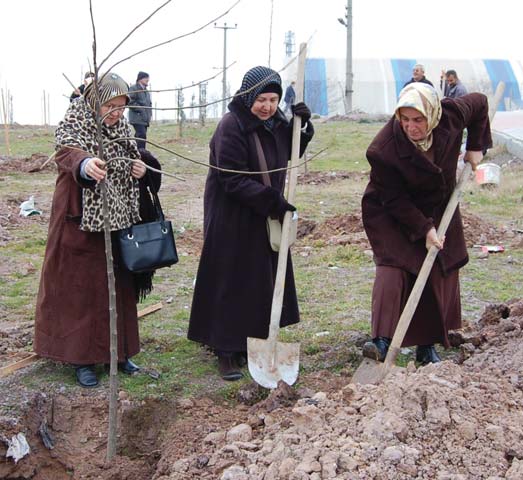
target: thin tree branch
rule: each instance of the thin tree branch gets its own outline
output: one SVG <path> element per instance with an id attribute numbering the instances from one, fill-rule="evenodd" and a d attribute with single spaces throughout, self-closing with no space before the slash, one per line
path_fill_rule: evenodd
<path id="1" fill-rule="evenodd" d="M 186 160 L 192 163 L 219 171 L 229 173 L 251 175 L 257 175 L 265 173 L 271 173 L 285 171 L 305 165 L 321 154 L 326 151 L 330 147 L 325 147 L 309 158 L 296 165 L 295 167 L 284 167 L 263 171 L 251 171 L 228 169 L 209 164 L 208 162 L 192 159 L 168 148 L 146 139 L 145 142 L 159 149 L 175 155 L 181 159 Z M 112 143 L 117 143 L 124 140 L 144 140 L 134 137 L 120 137 L 120 138 L 107 141 L 104 145 L 108 145 Z M 141 162 L 141 160 L 128 158 L 128 160 Z M 175 174 L 168 175 L 175 177 Z M 163 171 L 159 171 L 158 173 L 163 173 Z M 147 168 L 150 168 L 146 165 Z"/>
<path id="2" fill-rule="evenodd" d="M 146 18 L 132 29 L 113 49 L 102 61 L 99 65 L 101 69 L 104 64 L 123 44 L 126 40 L 130 38 L 133 33 L 137 30 L 145 23 L 151 19 L 157 12 L 164 8 L 164 7 L 173 0 L 168 0 L 156 9 Z"/>
<path id="3" fill-rule="evenodd" d="M 119 64 L 145 52 L 173 42 L 175 41 L 194 34 L 204 29 L 210 25 L 226 15 L 238 4 L 243 0 L 236 0 L 236 2 L 223 13 L 217 17 L 203 25 L 189 32 L 157 44 L 151 46 L 141 50 L 131 55 L 120 60 L 112 65 L 109 70 L 111 70 Z"/>

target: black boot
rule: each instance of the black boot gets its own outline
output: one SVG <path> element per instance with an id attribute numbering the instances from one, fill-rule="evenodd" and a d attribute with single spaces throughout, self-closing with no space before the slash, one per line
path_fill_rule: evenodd
<path id="1" fill-rule="evenodd" d="M 75 369 L 76 375 L 77 380 L 80 385 L 85 388 L 90 388 L 98 386 L 98 380 L 96 374 L 94 370 L 94 365 L 73 365 Z"/>
<path id="2" fill-rule="evenodd" d="M 416 347 L 416 361 L 422 364 L 422 365 L 426 365 L 430 363 L 437 363 L 442 361 L 438 354 L 434 346 L 435 345 L 421 345 Z"/>
<path id="3" fill-rule="evenodd" d="M 124 362 L 118 363 L 118 370 L 126 374 L 131 375 L 139 371 L 140 369 L 141 368 L 129 359 L 125 359 L 127 360 Z"/>
<path id="4" fill-rule="evenodd" d="M 235 357 L 235 361 L 238 367 L 242 368 L 247 365 L 248 361 L 247 360 L 247 352 L 242 351 L 240 352 L 235 352 L 234 357 Z"/>
<path id="5" fill-rule="evenodd" d="M 222 379 L 229 381 L 236 381 L 244 377 L 235 360 L 235 355 L 231 352 L 226 353 L 218 353 L 218 368 Z"/>
<path id="6" fill-rule="evenodd" d="M 387 354 L 391 341 L 391 339 L 386 337 L 375 337 L 371 342 L 367 342 L 364 344 L 362 353 L 364 357 L 383 362 Z"/>

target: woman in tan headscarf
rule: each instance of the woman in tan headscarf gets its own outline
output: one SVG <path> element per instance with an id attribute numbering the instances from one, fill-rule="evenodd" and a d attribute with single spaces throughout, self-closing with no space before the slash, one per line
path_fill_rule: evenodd
<path id="1" fill-rule="evenodd" d="M 362 216 L 365 229 L 373 250 L 376 267 L 376 276 L 372 296 L 372 341 L 364 345 L 364 355 L 381 360 L 385 357 L 398 321 L 427 252 L 432 245 L 438 246 L 440 251 L 404 340 L 403 346 L 417 345 L 416 360 L 422 364 L 441 361 L 433 344 L 438 343 L 448 346 L 448 330 L 461 327 L 461 314 L 459 280 L 459 269 L 467 263 L 468 259 L 460 213 L 458 208 L 444 238 L 438 238 L 436 231 L 456 182 L 456 172 L 464 128 L 468 130 L 464 160 L 471 163 L 474 168 L 481 160 L 485 149 L 491 146 L 487 99 L 483 94 L 475 93 L 456 99 L 439 100 L 436 90 L 427 84 L 412 82 L 401 91 L 394 115 L 377 135 L 367 150 L 367 157 L 371 167 L 370 180 L 362 200 Z"/>
<path id="2" fill-rule="evenodd" d="M 75 368 L 77 380 L 84 388 L 98 385 L 94 364 L 109 363 L 109 313 L 106 263 L 103 228 L 102 199 L 99 182 L 106 181 L 110 229 L 115 232 L 140 221 L 144 205 L 140 205 L 140 181 L 146 173 L 144 165 L 128 160 L 141 158 L 129 124 L 123 115 L 128 99 L 128 84 L 115 73 L 107 73 L 97 83 L 99 96 L 95 95 L 95 83 L 87 85 L 84 96 L 72 101 L 64 118 L 59 124 L 55 133 L 58 171 L 49 227 L 48 238 L 36 308 L 34 350 L 41 356 L 72 364 Z M 129 358 L 139 352 L 139 344 L 136 299 L 147 294 L 151 287 L 150 278 L 136 277 L 121 265 L 117 241 L 113 241 L 113 249 L 118 325 L 118 355 L 119 369 L 127 374 L 140 370 Z M 104 144 L 104 160 L 98 158 L 97 97 L 101 105 L 102 137 Z M 141 157 L 149 163 L 152 157 L 147 151 Z M 155 178 L 157 188 L 160 182 Z"/>

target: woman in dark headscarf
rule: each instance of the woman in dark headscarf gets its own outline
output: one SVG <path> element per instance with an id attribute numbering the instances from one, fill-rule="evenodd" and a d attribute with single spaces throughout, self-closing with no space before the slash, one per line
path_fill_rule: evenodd
<path id="1" fill-rule="evenodd" d="M 106 180 L 110 229 L 114 232 L 141 221 L 140 214 L 148 211 L 147 206 L 140 202 L 140 183 L 145 181 L 146 169 L 142 164 L 126 160 L 142 158 L 134 140 L 125 139 L 133 136 L 123 113 L 128 101 L 128 84 L 115 73 L 107 73 L 98 83 L 105 160 L 98 158 L 95 83 L 86 86 L 85 95 L 73 102 L 55 131 L 58 172 L 49 227 L 48 238 L 36 308 L 34 350 L 41 356 L 75 365 L 77 381 L 84 387 L 94 387 L 99 383 L 93 366 L 98 363 L 109 363 L 109 314 L 106 261 L 103 228 L 102 202 L 99 181 Z M 118 322 L 118 359 L 120 371 L 131 374 L 140 369 L 129 358 L 139 352 L 139 344 L 136 299 L 147 294 L 151 287 L 151 275 L 134 276 L 121 265 L 117 239 L 113 236 L 113 252 Z M 158 166 L 157 161 L 147 152 L 143 152 L 143 160 Z M 152 182 L 159 188 L 159 177 L 153 175 Z"/>
<path id="2" fill-rule="evenodd" d="M 376 266 L 376 276 L 372 296 L 372 341 L 364 346 L 364 355 L 380 360 L 385 358 L 398 321 L 429 248 L 434 245 L 440 250 L 402 345 L 417 346 L 416 360 L 422 364 L 439 362 L 440 358 L 434 346 L 437 342 L 449 347 L 448 331 L 461 327 L 461 313 L 459 279 L 459 269 L 468 262 L 468 258 L 459 208 L 455 212 L 444 238 L 438 238 L 436 230 L 456 184 L 456 172 L 464 128 L 468 129 L 465 159 L 474 168 L 481 160 L 485 149 L 491 147 L 487 97 L 477 92 L 457 99 L 440 100 L 434 88 L 426 84 L 417 82 L 408 85 L 401 91 L 395 114 L 377 135 L 367 150 L 367 157 L 371 167 L 370 180 L 362 200 L 362 220 L 373 250 Z"/>
<path id="3" fill-rule="evenodd" d="M 287 211 L 296 210 L 283 197 L 286 171 L 270 173 L 271 185 L 264 185 L 262 175 L 223 172 L 212 168 L 208 172 L 204 198 L 204 244 L 197 276 L 189 326 L 188 338 L 211 347 L 217 355 L 220 374 L 225 380 L 236 380 L 242 377 L 240 367 L 244 364 L 247 337 L 267 338 L 278 253 L 271 250 L 267 233 L 266 220 L 269 215 L 280 217 Z M 287 166 L 291 152 L 292 126 L 278 107 L 282 94 L 281 79 L 278 73 L 266 67 L 255 67 L 245 74 L 240 91 L 229 105 L 229 112 L 221 120 L 210 143 L 210 164 L 222 168 L 248 172 L 264 170 L 260 165 L 254 138 L 258 135 L 269 170 Z M 289 255 L 281 320 L 281 327 L 300 321 L 291 260 Z M 298 103 L 292 111 L 302 117 L 301 154 L 314 134 L 310 120 L 310 111 L 304 103 Z"/>

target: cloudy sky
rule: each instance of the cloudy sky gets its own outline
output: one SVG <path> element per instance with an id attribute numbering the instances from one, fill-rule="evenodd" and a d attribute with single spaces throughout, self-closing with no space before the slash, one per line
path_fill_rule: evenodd
<path id="1" fill-rule="evenodd" d="M 437 59 L 494 58 L 523 59 L 520 36 L 523 0 L 441 0 L 434 2 L 415 0 L 353 0 L 353 58 L 433 58 Z M 51 123 L 55 124 L 63 117 L 71 90 L 63 74 L 78 85 L 92 58 L 93 37 L 88 0 L 3 0 L 2 7 L 0 87 L 12 93 L 14 120 L 20 123 L 43 123 L 42 100 L 44 89 L 50 100 Z M 228 62 L 237 61 L 228 74 L 232 91 L 236 90 L 245 71 L 252 66 L 269 63 L 269 43 L 271 67 L 279 70 L 284 64 L 284 37 L 286 31 L 294 31 L 296 44 L 309 40 L 308 56 L 345 58 L 346 30 L 336 19 L 345 15 L 346 0 L 242 0 L 218 24 L 238 25 L 236 29 L 228 31 Z M 203 31 L 123 62 L 113 69 L 133 84 L 140 69 L 149 72 L 154 89 L 174 88 L 215 75 L 223 63 L 223 30 L 214 28 L 212 24 Z M 209 22 L 230 8 L 236 0 L 174 0 L 135 33 L 111 58 L 107 66 L 141 49 L 191 31 Z M 92 0 L 100 61 L 117 45 L 120 40 L 166 0 Z M 159 108 L 175 106 L 174 93 L 156 93 L 153 98 Z M 221 91 L 221 77 L 209 84 L 209 97 L 218 96 Z M 173 117 L 172 113 L 159 113 L 158 118 Z M 187 93 L 186 104 L 191 101 Z M 271 6 L 273 11 L 271 28 Z"/>

